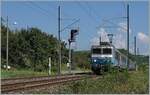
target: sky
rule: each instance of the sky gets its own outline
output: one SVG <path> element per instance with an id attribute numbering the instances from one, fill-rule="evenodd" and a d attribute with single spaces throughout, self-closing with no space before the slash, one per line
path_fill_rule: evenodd
<path id="1" fill-rule="evenodd" d="M 113 44 L 118 48 L 125 48 L 126 50 L 126 34 L 127 36 L 126 26 L 127 22 L 126 17 L 126 10 L 127 6 L 125 5 L 129 4 L 129 8 L 130 38 L 130 52 L 134 53 L 133 52 L 134 47 L 134 36 L 138 37 L 137 38 L 137 46 L 139 49 L 139 53 L 142 54 L 148 54 L 148 39 L 149 41 L 148 34 L 148 2 L 146 1 L 133 1 L 135 2 L 127 1 L 77 1 L 24 1 L 2 1 L 1 11 L 1 15 L 5 20 L 8 15 L 9 21 L 9 27 L 13 30 L 17 28 L 18 29 L 30 27 L 36 27 L 40 29 L 44 32 L 46 32 L 55 36 L 56 37 L 58 37 L 58 6 L 60 6 L 61 10 L 61 29 L 62 29 L 67 26 L 79 19 L 81 20 L 74 24 L 70 27 L 61 32 L 61 40 L 66 41 L 68 44 L 68 40 L 70 35 L 70 30 L 79 27 L 79 35 L 76 36 L 76 42 L 72 44 L 72 48 L 76 50 L 90 50 L 92 44 L 93 45 L 98 44 L 99 40 L 100 35 L 101 36 L 103 41 L 108 41 L 108 37 L 106 35 L 111 32 L 114 36 L 113 37 Z M 106 26 L 111 26 L 115 28 L 109 28 Z"/>

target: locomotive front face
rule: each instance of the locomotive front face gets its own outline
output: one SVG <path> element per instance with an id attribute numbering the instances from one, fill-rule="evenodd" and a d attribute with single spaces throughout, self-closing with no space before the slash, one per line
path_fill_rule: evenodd
<path id="1" fill-rule="evenodd" d="M 94 72 L 97 71 L 101 70 L 102 68 L 108 66 L 108 64 L 109 64 L 113 63 L 111 62 L 113 55 L 112 51 L 113 51 L 112 47 L 107 47 L 109 46 L 105 47 L 107 46 L 103 47 L 97 46 L 99 47 L 93 47 L 91 51 L 91 65 L 92 69 Z"/>
<path id="2" fill-rule="evenodd" d="M 112 56 L 113 58 L 112 47 L 94 47 L 96 48 L 92 48 L 91 60 L 92 64 L 106 64 L 111 61 Z"/>
<path id="3" fill-rule="evenodd" d="M 107 64 L 111 62 L 111 58 L 109 57 L 92 57 L 91 60 L 92 64 Z"/>

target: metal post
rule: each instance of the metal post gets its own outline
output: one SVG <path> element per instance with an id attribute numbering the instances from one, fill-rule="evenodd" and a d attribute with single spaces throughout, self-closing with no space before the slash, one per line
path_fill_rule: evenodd
<path id="1" fill-rule="evenodd" d="M 6 62 L 7 60 L 6 65 L 6 69 L 8 69 L 8 58 L 9 60 L 8 55 L 9 51 L 8 50 L 8 45 L 9 35 L 8 31 L 9 33 L 8 28 L 8 15 L 7 18 L 7 50 L 6 54 L 7 52 L 6 57 Z"/>
<path id="2" fill-rule="evenodd" d="M 139 48 L 137 48 L 137 55 L 140 55 L 139 50 Z"/>
<path id="3" fill-rule="evenodd" d="M 51 75 L 51 57 L 49 57 L 49 75 Z"/>
<path id="4" fill-rule="evenodd" d="M 60 5 L 58 8 L 58 34 L 59 46 L 59 60 L 58 71 L 58 75 L 62 74 L 61 73 L 61 45 L 60 32 Z"/>
<path id="5" fill-rule="evenodd" d="M 29 26 L 27 24 L 27 33 L 29 30 Z"/>
<path id="6" fill-rule="evenodd" d="M 127 5 L 127 69 L 129 66 L 129 5 Z"/>
<path id="7" fill-rule="evenodd" d="M 136 35 L 134 38 L 134 53 L 136 56 Z"/>
<path id="8" fill-rule="evenodd" d="M 101 46 L 101 35 L 99 38 L 99 43 Z"/>
<path id="9" fill-rule="evenodd" d="M 71 73 L 71 47 L 70 44 L 71 46 L 71 41 L 69 39 L 69 73 Z"/>
<path id="10" fill-rule="evenodd" d="M 121 59 L 122 61 L 121 56 L 120 54 L 119 61 L 119 66 L 123 65 L 120 63 L 122 63 Z"/>

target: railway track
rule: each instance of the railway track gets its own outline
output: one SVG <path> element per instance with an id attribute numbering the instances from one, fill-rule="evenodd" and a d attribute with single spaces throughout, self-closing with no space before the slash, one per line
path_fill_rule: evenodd
<path id="1" fill-rule="evenodd" d="M 49 76 L 42 76 L 28 77 L 21 77 L 9 78 L 1 79 L 2 83 L 0 84 L 4 84 L 14 81 L 12 82 L 19 81 L 31 80 L 35 79 L 35 80 L 40 78 L 40 79 L 44 78 L 42 79 L 53 77 L 58 77 L 55 75 L 51 76 L 47 77 Z M 62 74 L 61 76 L 75 75 L 88 75 L 86 74 L 90 75 L 93 73 L 91 72 L 84 72 L 80 73 L 68 74 Z"/>
<path id="2" fill-rule="evenodd" d="M 48 77 L 44 76 L 40 77 L 20 78 L 21 79 L 17 78 L 16 77 L 16 81 L 15 79 L 10 80 L 12 79 L 8 79 L 4 80 L 4 78 L 1 83 L 2 83 L 1 86 L 1 92 L 4 93 L 14 92 L 19 91 L 26 90 L 28 89 L 41 87 L 48 86 L 58 85 L 59 84 L 68 82 L 73 81 L 80 80 L 86 78 L 93 77 L 92 75 L 88 75 L 82 74 L 80 75 L 66 75 L 58 76 L 50 77 L 46 76 Z"/>

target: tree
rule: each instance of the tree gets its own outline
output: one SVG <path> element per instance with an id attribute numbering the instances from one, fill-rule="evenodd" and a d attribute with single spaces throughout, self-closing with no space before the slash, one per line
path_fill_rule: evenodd
<path id="1" fill-rule="evenodd" d="M 36 28 L 31 28 L 27 30 L 25 29 L 23 29 L 13 32 L 9 29 L 9 64 L 11 67 L 19 69 L 24 68 L 33 69 L 37 71 L 41 71 L 48 70 L 48 58 L 50 57 L 52 58 L 53 66 L 56 66 L 56 64 L 58 60 L 58 55 L 57 50 L 58 42 L 57 38 L 53 37 L 54 36 L 41 31 L 40 29 Z M 3 24 L 1 27 L 2 31 L 2 50 L 1 48 L 2 54 L 2 65 L 7 64 L 5 63 L 6 59 L 6 28 Z M 62 41 L 62 49 L 64 58 L 63 59 L 63 63 L 65 63 L 65 58 L 67 58 L 68 51 L 66 48 L 65 44 Z"/>

